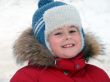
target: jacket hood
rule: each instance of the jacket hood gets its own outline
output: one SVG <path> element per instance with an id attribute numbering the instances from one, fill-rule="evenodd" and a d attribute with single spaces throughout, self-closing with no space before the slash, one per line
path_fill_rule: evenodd
<path id="1" fill-rule="evenodd" d="M 43 66 L 51 66 L 53 65 L 55 60 L 53 55 L 51 54 L 47 48 L 45 48 L 40 44 L 36 41 L 33 35 L 32 29 L 30 27 L 29 29 L 25 30 L 15 42 L 13 49 L 14 53 L 15 58 L 16 56 L 17 62 L 17 63 L 21 63 L 21 64 L 27 61 L 28 61 L 30 65 Z M 100 42 L 98 38 L 91 33 L 90 32 L 86 32 L 88 33 L 85 33 L 85 41 L 84 56 L 85 60 L 88 61 L 90 57 L 95 57 L 95 56 L 103 54 L 103 49 L 104 51 L 103 45 L 100 43 L 98 42 Z"/>

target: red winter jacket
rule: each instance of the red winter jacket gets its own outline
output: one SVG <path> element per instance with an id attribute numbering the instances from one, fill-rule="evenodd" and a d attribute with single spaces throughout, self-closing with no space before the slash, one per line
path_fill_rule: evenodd
<path id="1" fill-rule="evenodd" d="M 13 77 L 10 82 L 110 82 L 110 80 L 104 71 L 92 65 L 88 65 L 88 63 L 85 68 L 86 69 L 83 69 L 76 74 L 71 76 L 68 75 L 63 72 L 65 71 L 58 70 L 54 68 L 44 69 L 40 69 L 36 67 L 32 66 L 27 66 L 23 68 L 18 71 L 17 72 Z"/>
<path id="2" fill-rule="evenodd" d="M 28 66 L 24 67 L 18 71 L 17 72 L 13 77 L 11 80 L 11 82 L 110 82 L 110 80 L 106 73 L 101 69 L 95 66 L 87 64 L 85 62 L 81 57 L 81 56 L 76 57 L 78 58 L 72 59 L 61 59 L 57 61 L 59 62 L 57 62 L 55 67 L 49 67 L 45 68 L 34 66 Z"/>
<path id="3" fill-rule="evenodd" d="M 85 58 L 88 58 L 88 56 L 96 55 L 101 53 L 101 47 L 97 41 L 95 37 L 85 34 L 87 35 L 86 38 L 88 40 L 85 40 L 86 46 L 85 48 L 86 52 L 84 51 L 83 50 L 84 54 L 80 53 L 79 55 L 74 58 L 70 59 L 56 59 L 49 53 L 48 54 L 48 50 L 47 50 L 38 44 L 33 36 L 32 29 L 28 29 L 30 30 L 25 31 L 16 42 L 15 46 L 14 47 L 14 52 L 17 58 L 18 62 L 30 61 L 29 65 L 24 67 L 17 71 L 13 77 L 11 78 L 10 82 L 110 82 L 110 80 L 106 73 L 101 69 L 95 66 L 85 63 Z M 57 61 L 56 64 L 54 62 L 55 60 Z M 92 37 L 92 41 L 91 39 Z"/>

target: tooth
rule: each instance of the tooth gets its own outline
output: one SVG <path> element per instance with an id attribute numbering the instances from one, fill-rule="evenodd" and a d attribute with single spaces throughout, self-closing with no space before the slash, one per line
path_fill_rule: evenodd
<path id="1" fill-rule="evenodd" d="M 65 47 L 71 47 L 73 45 L 69 44 L 67 45 L 63 46 Z"/>

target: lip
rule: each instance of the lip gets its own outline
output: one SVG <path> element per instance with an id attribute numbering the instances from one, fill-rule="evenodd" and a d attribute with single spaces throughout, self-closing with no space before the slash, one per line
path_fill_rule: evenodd
<path id="1" fill-rule="evenodd" d="M 76 45 L 72 43 L 70 44 L 66 44 L 61 47 L 63 48 L 71 48 L 75 46 Z"/>

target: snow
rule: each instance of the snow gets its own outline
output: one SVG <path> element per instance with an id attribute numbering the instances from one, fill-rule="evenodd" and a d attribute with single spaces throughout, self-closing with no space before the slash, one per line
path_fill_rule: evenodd
<path id="1" fill-rule="evenodd" d="M 13 56 L 13 49 L 12 51 L 13 45 L 18 36 L 27 28 L 31 26 L 31 22 L 33 13 L 34 13 L 37 8 L 36 2 L 38 1 L 36 0 L 0 0 L 0 68 L 1 66 L 0 73 L 0 82 L 9 82 L 9 79 L 13 76 L 15 72 L 23 66 L 24 65 L 17 65 Z M 82 22 L 84 29 L 90 30 L 91 31 L 98 36 L 99 36 L 102 41 L 105 45 L 106 48 L 105 53 L 108 55 L 99 56 L 96 58 L 91 59 L 89 63 L 93 64 L 100 67 L 105 70 L 108 75 L 110 76 L 110 58 L 110 50 L 109 52 L 110 46 L 109 48 L 110 42 L 110 38 L 109 34 L 110 28 L 109 29 L 110 23 L 110 4 L 109 6 L 110 0 L 61 0 L 63 1 L 75 6 L 76 6 L 80 13 L 81 14 Z"/>

